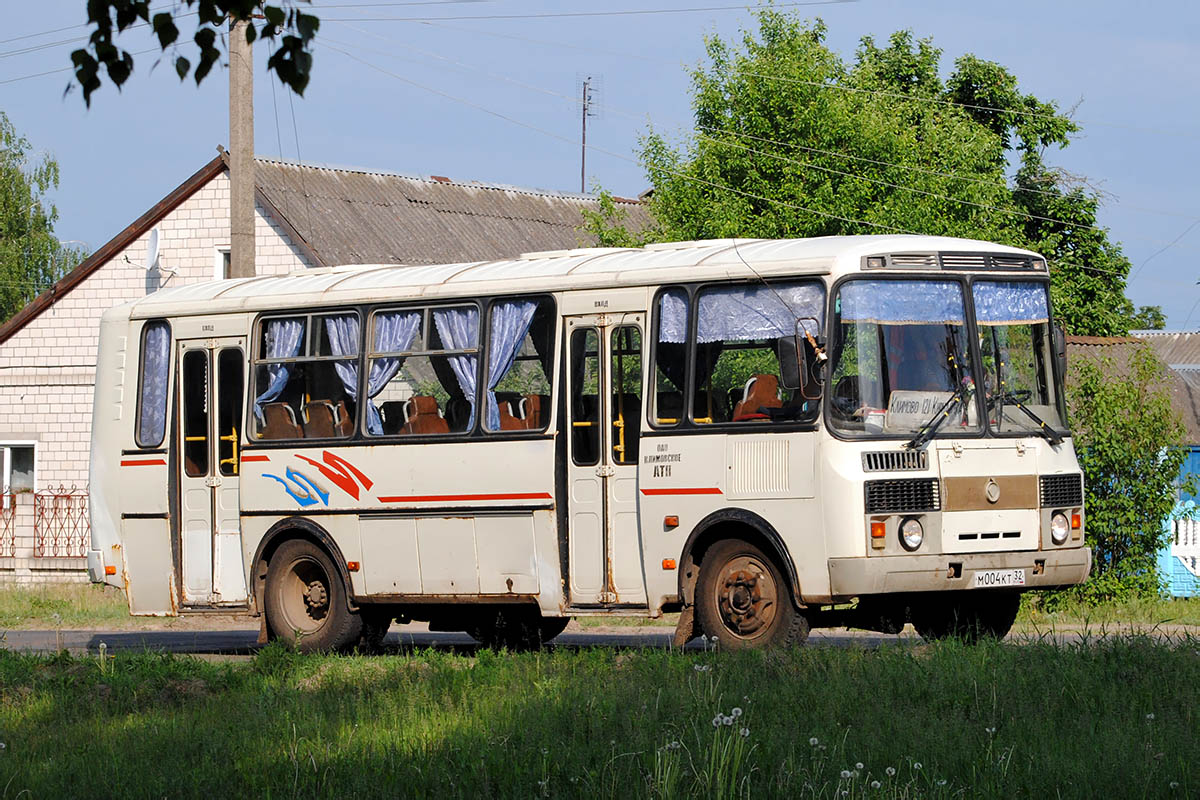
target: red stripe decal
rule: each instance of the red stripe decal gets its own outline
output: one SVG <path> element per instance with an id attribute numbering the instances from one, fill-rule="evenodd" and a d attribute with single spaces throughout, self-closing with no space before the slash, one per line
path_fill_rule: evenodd
<path id="1" fill-rule="evenodd" d="M 651 488 L 644 488 L 640 490 L 643 494 L 652 496 L 657 495 L 702 495 L 723 494 L 722 490 L 716 487 L 701 487 L 699 488 L 663 488 L 659 489 Z"/>
<path id="2" fill-rule="evenodd" d="M 163 466 L 167 465 L 165 459 L 124 459 L 120 462 L 122 466 L 148 466 L 152 465 Z"/>
<path id="3" fill-rule="evenodd" d="M 257 462 L 269 462 L 269 456 L 265 455 L 243 455 L 241 458 L 242 463 Z"/>
<path id="4" fill-rule="evenodd" d="M 377 499 L 382 503 L 417 502 L 456 502 L 479 501 L 516 500 L 552 500 L 551 494 L 542 492 L 540 493 L 507 493 L 485 494 L 446 495 L 410 496 L 381 496 Z"/>

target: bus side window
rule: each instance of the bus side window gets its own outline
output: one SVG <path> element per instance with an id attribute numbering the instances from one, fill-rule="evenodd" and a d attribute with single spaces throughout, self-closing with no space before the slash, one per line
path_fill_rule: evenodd
<path id="1" fill-rule="evenodd" d="M 673 426 L 679 424 L 684 414 L 685 376 L 689 314 L 689 300 L 685 290 L 677 288 L 662 292 L 657 309 L 657 337 L 654 354 L 654 405 L 653 422 L 659 426 Z"/>
<path id="2" fill-rule="evenodd" d="M 230 476 L 238 474 L 240 438 L 242 430 L 243 389 L 244 377 L 243 373 L 244 355 L 240 348 L 231 347 L 220 350 L 217 357 L 217 411 L 218 463 L 220 474 Z"/>
<path id="3" fill-rule="evenodd" d="M 570 343 L 571 373 L 571 417 L 572 457 L 576 465 L 593 465 L 599 462 L 601 438 L 599 392 L 600 381 L 599 338 L 595 328 L 578 329 L 572 333 Z"/>
<path id="4" fill-rule="evenodd" d="M 184 466 L 185 474 L 190 477 L 203 477 L 209 474 L 208 463 L 209 446 L 208 435 L 209 396 L 208 387 L 208 351 L 199 349 L 185 351 L 182 364 L 182 387 L 180 395 L 183 399 L 182 430 Z"/>
<path id="5" fill-rule="evenodd" d="M 553 305 L 549 299 L 514 298 L 495 302 L 490 309 L 487 379 L 484 422 L 487 431 L 542 430 L 549 424 L 554 325 L 555 321 Z"/>
<path id="6" fill-rule="evenodd" d="M 152 448 L 162 444 L 166 427 L 167 391 L 169 371 L 171 336 L 170 327 L 165 321 L 154 321 L 146 324 L 143 333 L 140 381 L 138 396 L 138 417 L 136 441 L 139 447 Z"/>
<path id="7" fill-rule="evenodd" d="M 611 376 L 613 390 L 612 435 L 613 464 L 637 464 L 641 416 L 642 377 L 641 332 L 636 326 L 627 325 L 615 329 L 612 334 L 611 353 L 612 357 Z"/>

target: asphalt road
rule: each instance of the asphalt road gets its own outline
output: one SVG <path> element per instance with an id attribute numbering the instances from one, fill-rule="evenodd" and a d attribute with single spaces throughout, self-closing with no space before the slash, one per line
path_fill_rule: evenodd
<path id="1" fill-rule="evenodd" d="M 13 652 L 50 653 L 63 649 L 75 655 L 98 653 L 101 643 L 106 645 L 107 652 L 142 650 L 225 657 L 249 656 L 259 649 L 257 628 L 217 630 L 136 630 L 92 631 L 17 630 L 4 633 L 0 645 Z M 669 648 L 673 632 L 671 627 L 583 629 L 564 632 L 550 644 L 556 648 L 610 647 L 615 648 Z M 401 653 L 417 649 L 432 648 L 473 653 L 479 646 L 471 637 L 461 633 L 430 632 L 423 624 L 393 625 L 384 643 L 384 652 Z M 896 636 L 834 629 L 812 631 L 809 646 L 872 647 L 920 640 L 910 634 Z M 688 649 L 701 650 L 704 645 L 698 638 L 688 645 Z"/>

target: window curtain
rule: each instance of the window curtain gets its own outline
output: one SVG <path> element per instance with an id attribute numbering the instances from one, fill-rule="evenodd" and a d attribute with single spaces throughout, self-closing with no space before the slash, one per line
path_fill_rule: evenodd
<path id="1" fill-rule="evenodd" d="M 797 321 L 802 318 L 813 318 L 822 325 L 824 314 L 824 287 L 817 283 L 798 284 L 777 284 L 770 286 L 742 286 L 725 288 L 704 292 L 698 301 L 698 318 L 697 341 L 701 343 L 771 339 L 796 335 Z"/>
<path id="2" fill-rule="evenodd" d="M 494 390 L 512 368 L 518 353 L 529 331 L 537 306 L 536 301 L 518 301 L 502 301 L 493 305 L 490 314 L 490 333 L 488 359 L 488 389 L 486 401 L 486 429 L 492 431 L 500 430 L 499 408 Z"/>
<path id="3" fill-rule="evenodd" d="M 409 350 L 420 328 L 421 312 L 390 312 L 377 314 L 374 318 L 374 352 L 397 352 Z M 403 356 L 389 356 L 372 359 L 367 382 L 367 428 L 369 434 L 380 436 L 383 432 L 382 418 L 372 399 L 382 391 L 398 373 L 404 361 Z"/>
<path id="4" fill-rule="evenodd" d="M 964 304 L 960 285 L 956 282 L 920 280 L 854 280 L 843 285 L 838 298 L 842 322 L 873 323 L 882 325 L 893 324 L 947 324 L 962 325 L 965 319 Z"/>
<path id="5" fill-rule="evenodd" d="M 265 355 L 266 359 L 293 358 L 299 354 L 303 344 L 304 322 L 300 319 L 274 319 L 267 322 Z M 260 424 L 265 424 L 262 412 L 262 405 L 273 401 L 281 395 L 288 382 L 291 365 L 287 364 L 267 364 L 268 385 L 265 391 L 255 398 L 254 405 L 255 414 Z"/>
<path id="6" fill-rule="evenodd" d="M 682 344 L 686 342 L 688 330 L 688 301 L 686 292 L 682 290 L 670 290 L 661 295 L 659 306 L 659 320 L 658 343 Z"/>
<path id="7" fill-rule="evenodd" d="M 1008 325 L 1031 324 L 1048 322 L 1049 318 L 1046 284 L 1034 282 L 1002 282 L 976 281 L 972 288 L 977 320 L 980 325 Z"/>
<path id="8" fill-rule="evenodd" d="M 325 317 L 324 321 L 332 355 L 357 359 L 360 325 L 357 315 L 347 314 Z M 348 395 L 357 402 L 358 396 L 358 360 L 334 362 L 334 368 Z"/>
<path id="9" fill-rule="evenodd" d="M 154 447 L 162 443 L 165 434 L 169 356 L 170 348 L 170 328 L 165 322 L 153 322 L 146 325 L 142 366 L 140 407 L 141 413 L 138 434 L 138 445 L 145 447 Z"/>
<path id="10" fill-rule="evenodd" d="M 438 309 L 433 311 L 434 323 L 443 348 L 447 350 L 473 349 L 477 346 L 479 327 L 479 313 L 476 307 L 461 307 L 460 308 Z M 461 390 L 470 405 L 470 412 L 467 431 L 473 429 L 475 418 L 477 353 L 467 353 L 446 356 Z"/>

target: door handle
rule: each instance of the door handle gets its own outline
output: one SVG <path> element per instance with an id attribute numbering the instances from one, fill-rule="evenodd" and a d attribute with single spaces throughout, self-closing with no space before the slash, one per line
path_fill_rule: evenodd
<path id="1" fill-rule="evenodd" d="M 614 475 L 614 468 L 610 465 L 602 465 L 597 467 L 596 471 L 596 475 L 600 477 L 610 477 Z"/>

